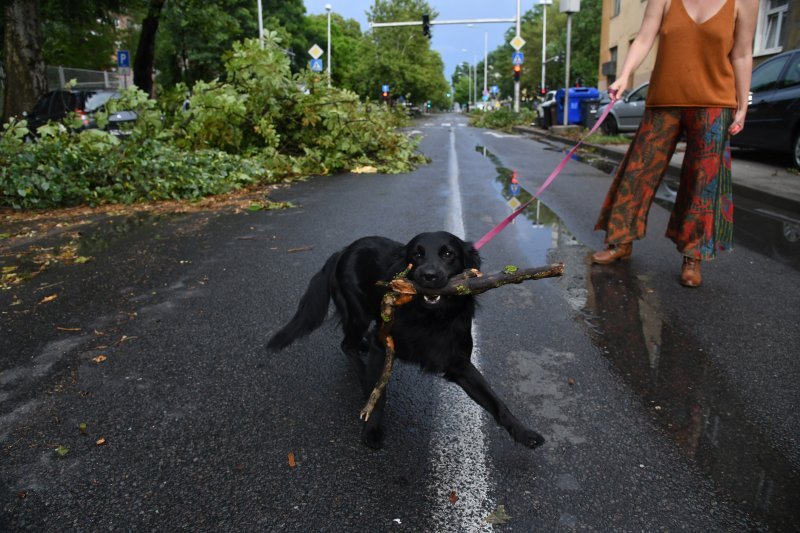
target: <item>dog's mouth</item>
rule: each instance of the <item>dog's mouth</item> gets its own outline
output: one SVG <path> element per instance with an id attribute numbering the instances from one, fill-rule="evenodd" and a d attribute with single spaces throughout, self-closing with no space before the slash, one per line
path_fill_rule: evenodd
<path id="1" fill-rule="evenodd" d="M 435 305 L 441 302 L 443 296 L 439 295 L 424 295 L 423 298 L 424 302 L 429 305 Z"/>

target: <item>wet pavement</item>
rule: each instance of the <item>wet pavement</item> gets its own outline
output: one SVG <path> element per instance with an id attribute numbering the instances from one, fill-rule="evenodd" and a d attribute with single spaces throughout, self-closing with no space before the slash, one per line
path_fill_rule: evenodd
<path id="1" fill-rule="evenodd" d="M 789 530 L 800 522 L 800 509 L 797 498 L 800 493 L 800 467 L 791 460 L 758 425 L 750 422 L 745 407 L 746 399 L 715 360 L 703 347 L 704 343 L 663 310 L 658 294 L 623 265 L 596 265 L 589 267 L 585 292 L 578 287 L 573 302 L 586 326 L 588 335 L 640 399 L 652 418 L 692 462 L 698 466 L 722 490 L 750 514 L 772 525 L 776 531 Z M 800 248 L 785 249 L 775 246 L 774 237 L 781 234 L 760 211 L 770 205 L 750 200 L 738 206 L 737 231 L 746 234 L 736 242 L 800 270 Z M 520 217 L 528 220 L 521 234 L 528 240 L 523 249 L 537 250 L 536 243 L 549 242 L 554 250 L 584 248 L 587 255 L 593 251 L 579 243 L 562 220 L 538 198 Z M 512 210 L 529 201 L 532 193 L 520 186 L 516 171 L 502 166 L 501 160 L 484 146 L 477 146 L 475 150 L 495 163 L 497 191 Z M 656 200 L 669 210 L 674 200 L 674 191 L 663 183 Z M 614 172 L 615 166 L 580 154 L 575 159 L 610 173 Z"/>

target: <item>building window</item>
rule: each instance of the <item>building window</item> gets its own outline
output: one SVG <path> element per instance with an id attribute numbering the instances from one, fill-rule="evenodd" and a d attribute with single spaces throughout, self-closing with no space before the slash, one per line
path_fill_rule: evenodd
<path id="1" fill-rule="evenodd" d="M 760 3 L 759 10 L 759 15 L 756 33 L 755 55 L 775 53 L 782 51 L 782 45 L 783 29 L 786 22 L 788 12 L 789 0 L 767 0 Z"/>
<path id="2" fill-rule="evenodd" d="M 613 10 L 612 17 L 618 16 L 620 14 L 621 8 L 621 0 L 614 0 L 613 3 Z"/>

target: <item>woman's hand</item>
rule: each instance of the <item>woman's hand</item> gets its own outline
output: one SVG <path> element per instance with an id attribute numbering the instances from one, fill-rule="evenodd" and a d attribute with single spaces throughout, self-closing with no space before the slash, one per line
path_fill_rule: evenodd
<path id="1" fill-rule="evenodd" d="M 627 87 L 627 83 L 624 78 L 620 78 L 613 83 L 608 87 L 608 93 L 612 100 L 612 102 L 617 100 L 621 98 L 623 93 Z"/>
<path id="2" fill-rule="evenodd" d="M 745 121 L 746 113 L 746 109 L 740 109 L 735 112 L 733 120 L 728 130 L 731 136 L 738 134 L 743 130 Z"/>

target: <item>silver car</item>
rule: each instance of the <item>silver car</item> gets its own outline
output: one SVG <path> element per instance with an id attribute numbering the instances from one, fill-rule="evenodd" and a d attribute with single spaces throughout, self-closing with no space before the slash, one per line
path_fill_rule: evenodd
<path id="1" fill-rule="evenodd" d="M 602 128 L 605 133 L 613 135 L 622 132 L 635 132 L 638 128 L 645 110 L 645 103 L 649 85 L 648 81 L 636 88 L 626 96 L 616 101 L 613 106 L 608 116 L 603 123 Z M 598 110 L 598 115 L 602 114 L 609 104 L 607 104 Z"/>

